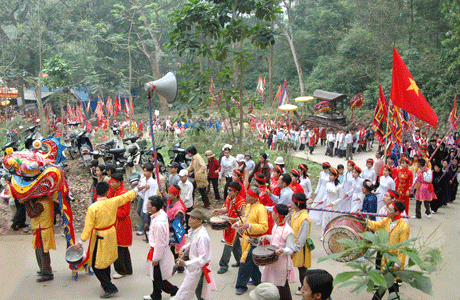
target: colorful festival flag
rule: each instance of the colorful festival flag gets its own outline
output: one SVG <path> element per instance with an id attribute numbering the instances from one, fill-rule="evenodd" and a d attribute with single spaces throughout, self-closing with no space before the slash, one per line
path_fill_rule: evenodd
<path id="1" fill-rule="evenodd" d="M 87 107 L 86 112 L 89 113 L 90 113 L 91 98 L 89 98 Z"/>
<path id="2" fill-rule="evenodd" d="M 391 99 L 393 104 L 420 119 L 426 122 L 435 128 L 437 127 L 438 117 L 425 99 L 412 76 L 406 66 L 395 47 L 393 47 L 393 67 L 392 78 Z"/>
<path id="3" fill-rule="evenodd" d="M 133 115 L 134 115 L 134 112 L 133 99 L 131 95 L 129 100 L 130 108 L 130 114 Z"/>
<path id="4" fill-rule="evenodd" d="M 285 78 L 280 99 L 279 106 L 286 104 L 289 104 L 289 100 L 287 88 L 287 79 Z"/>
<path id="5" fill-rule="evenodd" d="M 265 85 L 265 80 L 262 80 L 262 76 L 259 76 L 256 91 L 262 99 L 264 97 Z"/>
<path id="6" fill-rule="evenodd" d="M 128 122 L 130 119 L 129 114 L 130 116 L 130 111 L 128 103 L 128 100 L 125 95 L 124 107 L 125 117 L 125 118 Z"/>
<path id="7" fill-rule="evenodd" d="M 379 144 L 383 144 L 387 130 L 387 124 L 388 106 L 387 101 L 382 89 L 381 85 L 379 83 L 379 97 L 375 111 L 372 124 L 376 127 L 375 133 L 379 140 Z"/>
<path id="8" fill-rule="evenodd" d="M 98 119 L 102 119 L 100 118 L 104 117 L 103 110 L 103 102 L 99 95 L 98 97 L 98 101 L 97 106 L 94 112 L 96 114 L 97 118 Z"/>
<path id="9" fill-rule="evenodd" d="M 114 110 L 114 117 L 116 117 L 121 109 L 120 99 L 115 95 L 114 102 L 115 107 Z"/>
<path id="10" fill-rule="evenodd" d="M 113 116 L 114 112 L 113 108 L 112 99 L 109 95 L 106 103 L 106 106 L 107 112 L 109 116 Z"/>
<path id="11" fill-rule="evenodd" d="M 456 99 L 457 95 L 455 95 L 454 99 L 453 103 L 454 102 L 452 110 L 449 116 L 449 120 L 451 129 L 453 130 L 457 130 L 458 126 L 457 119 L 458 121 L 457 112 L 457 108 Z"/>

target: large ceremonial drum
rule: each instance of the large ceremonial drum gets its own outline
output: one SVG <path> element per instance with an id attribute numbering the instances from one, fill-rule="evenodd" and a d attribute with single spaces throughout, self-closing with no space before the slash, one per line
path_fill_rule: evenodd
<path id="1" fill-rule="evenodd" d="M 232 225 L 227 221 L 227 217 L 225 216 L 213 216 L 215 217 L 211 217 L 210 220 L 211 228 L 214 230 L 223 230 L 228 228 Z"/>
<path id="2" fill-rule="evenodd" d="M 260 266 L 264 266 L 269 265 L 275 263 L 278 259 L 278 257 L 275 252 L 278 249 L 274 246 L 272 245 L 268 245 L 266 246 L 259 246 L 254 249 L 252 253 L 252 257 L 255 264 L 255 265 Z"/>
<path id="3" fill-rule="evenodd" d="M 355 241 L 363 239 L 358 234 L 366 231 L 366 227 L 365 222 L 352 215 L 342 215 L 331 220 L 325 228 L 325 233 L 323 237 L 323 247 L 328 255 L 342 252 L 346 250 L 347 245 L 338 242 L 343 239 L 349 239 Z M 342 262 L 347 262 L 352 261 L 364 255 L 365 251 L 351 251 L 341 257 L 334 260 Z"/>

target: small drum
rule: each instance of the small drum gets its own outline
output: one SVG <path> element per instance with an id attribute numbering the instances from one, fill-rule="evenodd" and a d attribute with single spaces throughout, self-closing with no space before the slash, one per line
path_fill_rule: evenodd
<path id="1" fill-rule="evenodd" d="M 342 239 L 349 239 L 355 241 L 363 239 L 358 234 L 366 231 L 366 227 L 365 222 L 352 215 L 342 215 L 331 220 L 325 228 L 325 233 L 323 237 L 323 247 L 328 255 L 338 253 L 345 251 L 348 246 L 338 241 Z M 345 255 L 334 260 L 341 262 L 347 262 L 352 261 L 364 255 L 365 251 L 350 251 Z"/>
<path id="2" fill-rule="evenodd" d="M 259 246 L 254 249 L 252 253 L 252 257 L 255 264 L 255 265 L 260 266 L 264 266 L 269 265 L 275 263 L 278 259 L 278 257 L 275 252 L 278 249 L 274 246 L 272 245 L 268 245 L 266 246 Z"/>
<path id="3" fill-rule="evenodd" d="M 227 216 L 213 216 L 215 217 L 211 217 L 210 220 L 211 228 L 214 230 L 222 230 L 230 228 L 231 226 L 230 222 L 227 221 Z"/>
<path id="4" fill-rule="evenodd" d="M 76 245 L 68 247 L 65 254 L 65 258 L 67 262 L 68 263 L 72 265 L 78 265 L 83 261 L 84 257 L 84 252 L 83 248 L 81 248 L 77 251 L 74 250 L 75 246 Z"/>

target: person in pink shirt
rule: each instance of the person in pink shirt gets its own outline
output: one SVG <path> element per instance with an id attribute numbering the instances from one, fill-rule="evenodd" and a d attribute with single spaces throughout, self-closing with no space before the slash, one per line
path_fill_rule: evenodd
<path id="1" fill-rule="evenodd" d="M 376 188 L 378 185 L 380 175 L 381 177 L 380 173 L 384 165 L 384 161 L 383 161 L 382 157 L 384 153 L 384 151 L 382 150 L 380 151 L 379 151 L 375 154 L 376 160 L 374 164 L 374 167 L 375 173 L 377 176 Z"/>
<path id="2" fill-rule="evenodd" d="M 173 253 L 169 250 L 169 243 L 170 239 L 169 234 L 169 228 L 168 217 L 166 213 L 162 208 L 164 204 L 163 199 L 155 195 L 148 198 L 147 210 L 151 215 L 151 220 L 149 232 L 149 240 L 150 250 L 147 257 L 147 275 L 149 275 L 153 283 L 153 293 L 142 298 L 146 300 L 157 299 L 161 299 L 162 290 L 172 296 L 177 295 L 178 287 L 171 284 L 167 279 L 172 277 L 174 264 L 175 265 Z"/>

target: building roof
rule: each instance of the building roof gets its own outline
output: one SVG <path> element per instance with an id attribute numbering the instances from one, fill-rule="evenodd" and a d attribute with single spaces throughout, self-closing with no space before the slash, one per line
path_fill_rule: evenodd
<path id="1" fill-rule="evenodd" d="M 24 90 L 24 96 L 25 100 L 32 100 L 37 101 L 37 96 L 35 92 L 35 90 L 25 89 Z M 44 92 L 42 88 L 41 97 L 42 99 L 47 97 L 53 94 L 54 92 L 45 91 Z"/>
<path id="2" fill-rule="evenodd" d="M 330 101 L 339 101 L 344 100 L 348 97 L 346 96 L 348 95 L 331 92 L 320 90 L 315 90 L 313 94 L 313 97 L 323 101 L 325 100 Z"/>

